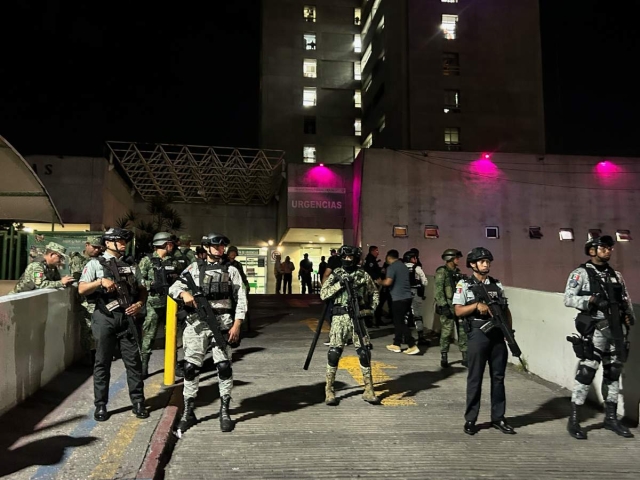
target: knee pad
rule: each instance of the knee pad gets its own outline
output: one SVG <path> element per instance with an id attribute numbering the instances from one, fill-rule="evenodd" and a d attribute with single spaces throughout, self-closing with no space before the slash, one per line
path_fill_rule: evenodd
<path id="1" fill-rule="evenodd" d="M 224 361 L 216 364 L 216 366 L 218 373 L 218 378 L 221 380 L 227 380 L 231 378 L 232 376 L 232 367 L 230 362 L 228 361 Z"/>
<path id="2" fill-rule="evenodd" d="M 359 347 L 356 351 L 358 355 L 361 367 L 370 367 L 370 362 L 369 357 L 370 353 L 367 347 Z"/>
<path id="3" fill-rule="evenodd" d="M 332 367 L 337 367 L 339 362 L 339 360 L 343 351 L 343 349 L 339 347 L 330 347 L 328 353 L 328 364 Z"/>
<path id="4" fill-rule="evenodd" d="M 194 380 L 198 375 L 200 371 L 200 367 L 194 364 L 187 361 L 186 360 L 184 367 L 184 379 L 190 381 Z"/>
<path id="5" fill-rule="evenodd" d="M 594 378 L 596 373 L 596 369 L 592 368 L 581 363 L 578 368 L 578 370 L 575 379 L 579 382 L 585 385 L 590 385 Z"/>
<path id="6" fill-rule="evenodd" d="M 622 364 L 614 363 L 603 366 L 603 375 L 604 379 L 611 381 L 617 381 L 620 377 L 622 370 Z"/>

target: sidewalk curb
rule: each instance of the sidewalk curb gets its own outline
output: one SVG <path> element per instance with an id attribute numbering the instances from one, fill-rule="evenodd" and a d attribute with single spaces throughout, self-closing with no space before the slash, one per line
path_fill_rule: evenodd
<path id="1" fill-rule="evenodd" d="M 150 480 L 158 478 L 162 478 L 161 471 L 165 466 L 176 439 L 173 434 L 172 430 L 180 411 L 180 406 L 182 402 L 182 390 L 181 385 L 174 385 L 172 395 L 150 440 L 149 447 L 139 470 L 135 478 L 139 480 Z"/>

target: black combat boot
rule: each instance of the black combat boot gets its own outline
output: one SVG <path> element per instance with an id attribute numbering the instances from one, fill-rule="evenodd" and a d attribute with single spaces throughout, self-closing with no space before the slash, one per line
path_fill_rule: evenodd
<path id="1" fill-rule="evenodd" d="M 233 422 L 230 416 L 229 411 L 229 406 L 231 398 L 229 395 L 223 395 L 221 399 L 220 415 L 220 427 L 222 432 L 229 432 L 233 430 Z"/>
<path id="2" fill-rule="evenodd" d="M 176 436 L 180 439 L 186 430 L 197 423 L 197 419 L 194 412 L 195 404 L 195 398 L 186 398 L 184 410 L 181 418 L 176 430 Z"/>
<path id="3" fill-rule="evenodd" d="M 627 438 L 633 438 L 634 436 L 625 426 L 620 423 L 617 417 L 617 403 L 605 402 L 605 413 L 604 428 L 612 431 L 618 435 Z"/>
<path id="4" fill-rule="evenodd" d="M 184 360 L 181 360 L 176 362 L 175 373 L 175 377 L 180 378 L 184 378 Z"/>
<path id="5" fill-rule="evenodd" d="M 462 362 L 461 362 L 464 367 L 468 367 L 468 365 L 467 352 L 461 352 L 462 354 Z"/>
<path id="6" fill-rule="evenodd" d="M 142 354 L 141 356 L 142 370 L 142 374 L 144 379 L 145 379 L 149 376 L 148 372 L 148 368 L 150 356 L 150 354 Z"/>
<path id="7" fill-rule="evenodd" d="M 449 367 L 448 358 L 448 353 L 446 352 L 441 352 L 441 360 L 440 364 L 442 368 L 447 368 Z"/>
<path id="8" fill-rule="evenodd" d="M 568 421 L 567 430 L 573 438 L 580 440 L 587 439 L 587 435 L 582 429 L 579 423 L 578 418 L 578 406 L 572 402 L 572 411 Z"/>

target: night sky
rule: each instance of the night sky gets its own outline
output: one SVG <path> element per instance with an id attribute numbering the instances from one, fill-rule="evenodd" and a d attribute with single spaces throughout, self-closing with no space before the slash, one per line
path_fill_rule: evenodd
<path id="1" fill-rule="evenodd" d="M 152 2 L 98 2 L 59 0 L 44 2 L 4 0 L 0 36 L 3 54 L 0 75 L 0 133 L 24 154 L 102 155 L 106 139 L 254 147 L 258 147 L 260 0 L 206 2 L 210 7 L 190 7 L 188 2 L 172 2 L 168 8 Z M 631 12 L 629 5 L 637 2 L 541 0 L 547 136 L 547 150 L 552 153 L 579 153 L 601 155 L 640 155 L 636 116 L 640 109 L 637 77 L 632 76 L 640 50 L 640 34 L 636 12 Z"/>

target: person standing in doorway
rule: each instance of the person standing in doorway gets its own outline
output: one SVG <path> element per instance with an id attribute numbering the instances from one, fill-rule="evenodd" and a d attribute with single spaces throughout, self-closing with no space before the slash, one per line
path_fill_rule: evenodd
<path id="1" fill-rule="evenodd" d="M 299 275 L 302 285 L 302 294 L 308 293 L 311 294 L 312 290 L 311 281 L 313 269 L 313 263 L 309 259 L 309 254 L 305 252 L 303 260 L 301 260 L 300 265 Z"/>
<path id="2" fill-rule="evenodd" d="M 289 256 L 286 256 L 285 261 L 281 265 L 281 269 L 284 283 L 283 292 L 285 294 L 292 294 L 292 274 L 295 269 L 295 265 L 291 261 Z"/>
<path id="3" fill-rule="evenodd" d="M 283 277 L 282 268 L 281 255 L 278 251 L 275 255 L 274 274 L 276 281 L 276 294 L 281 294 L 282 281 Z"/>
<path id="4" fill-rule="evenodd" d="M 321 256 L 321 261 L 319 265 L 318 272 L 319 277 L 320 281 L 321 281 L 328 266 L 326 261 L 325 260 L 325 256 Z"/>

